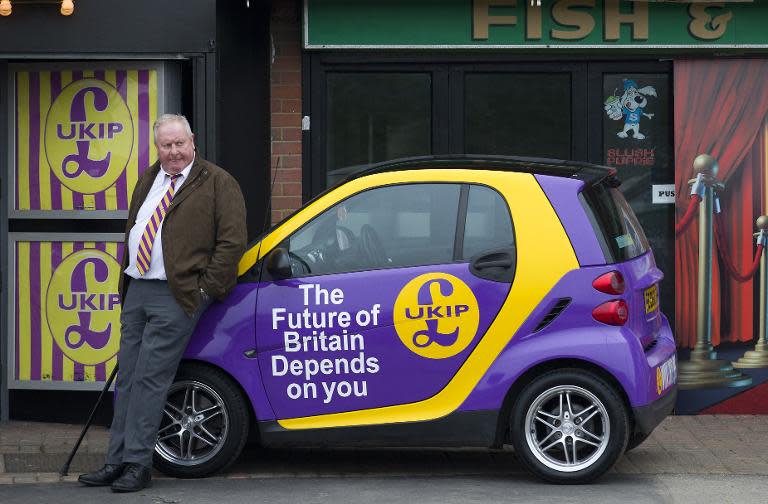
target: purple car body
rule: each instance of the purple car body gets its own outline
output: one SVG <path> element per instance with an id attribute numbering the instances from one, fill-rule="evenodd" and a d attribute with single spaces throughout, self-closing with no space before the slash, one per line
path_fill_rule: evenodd
<path id="1" fill-rule="evenodd" d="M 612 171 L 597 166 L 547 160 L 486 157 L 482 158 L 419 158 L 375 166 L 322 195 L 262 237 L 241 263 L 241 281 L 225 301 L 214 303 L 202 317 L 185 352 L 183 366 L 215 372 L 232 390 L 209 395 L 208 409 L 218 408 L 229 423 L 212 420 L 214 450 L 189 438 L 187 448 L 200 451 L 201 457 L 184 457 L 184 436 L 174 457 L 174 447 L 158 443 L 156 460 L 162 471 L 198 477 L 225 467 L 240 449 L 227 446 L 231 431 L 255 428 L 264 445 L 450 445 L 498 446 L 511 442 L 527 467 L 547 481 L 589 482 L 610 468 L 626 448 L 640 443 L 673 408 L 676 394 L 675 342 L 668 322 L 658 308 L 658 285 L 663 277 L 635 219 L 618 192 Z M 314 241 L 328 216 L 335 217 L 335 237 L 347 233 L 347 247 L 378 266 L 330 260 Z M 431 249 L 442 254 L 440 222 L 458 222 L 449 261 L 430 263 L 418 247 L 420 231 L 431 233 Z M 410 185 L 418 186 L 413 197 L 406 193 L 385 215 L 399 212 L 391 239 L 386 223 L 377 225 L 383 240 L 369 235 L 382 217 L 359 209 L 381 206 Z M 530 253 L 522 241 L 535 239 L 540 225 L 543 242 L 559 232 L 563 259 L 544 244 Z M 523 182 L 542 194 L 520 204 L 510 190 Z M 240 401 L 248 416 L 240 426 L 230 403 Z M 552 271 L 542 269 L 535 254 L 551 254 Z M 192 380 L 181 371 L 178 383 L 206 383 L 205 377 Z M 344 246 L 334 238 L 334 252 L 344 258 Z M 374 189 L 390 190 L 378 202 Z M 520 176 L 504 186 L 508 171 Z M 612 279 L 606 292 L 598 278 Z M 552 280 L 537 285 L 537 274 Z M 473 240 L 482 244 L 468 256 Z M 599 310 L 606 306 L 611 312 L 605 319 Z M 388 250 L 381 258 L 373 246 Z M 523 270 L 538 263 L 540 271 Z"/>

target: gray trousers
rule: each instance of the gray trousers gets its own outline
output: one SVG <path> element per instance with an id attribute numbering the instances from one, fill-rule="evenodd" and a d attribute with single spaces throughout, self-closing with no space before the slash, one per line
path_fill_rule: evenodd
<path id="1" fill-rule="evenodd" d="M 150 467 L 158 429 L 161 421 L 167 394 L 182 356 L 199 317 L 208 303 L 203 303 L 193 317 L 188 316 L 175 300 L 166 281 L 131 279 L 121 312 L 121 337 L 118 358 L 119 367 L 116 384 L 117 393 L 106 464 L 135 463 Z"/>

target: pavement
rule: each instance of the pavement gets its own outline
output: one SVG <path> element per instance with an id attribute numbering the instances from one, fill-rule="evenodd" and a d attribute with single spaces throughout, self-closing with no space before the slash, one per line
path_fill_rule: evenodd
<path id="1" fill-rule="evenodd" d="M 242 456 L 228 471 L 213 478 L 236 480 L 244 479 L 366 477 L 433 475 L 442 477 L 524 473 L 523 469 L 510 449 L 493 450 L 468 448 L 446 449 L 265 449 L 248 445 Z M 768 476 L 768 415 L 699 415 L 695 416 L 671 416 L 664 420 L 644 444 L 624 455 L 611 472 L 620 475 L 669 475 Z M 13 421 L 0 424 L 0 485 L 75 481 L 80 473 L 100 468 L 104 461 L 108 439 L 108 429 L 98 426 L 91 427 L 70 467 L 69 475 L 61 477 L 58 473 L 80 433 L 82 425 Z M 163 479 L 162 474 L 156 473 L 154 478 Z"/>

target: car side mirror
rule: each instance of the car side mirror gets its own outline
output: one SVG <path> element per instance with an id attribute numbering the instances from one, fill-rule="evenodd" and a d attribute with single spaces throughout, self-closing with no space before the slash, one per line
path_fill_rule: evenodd
<path id="1" fill-rule="evenodd" d="M 269 253 L 266 259 L 266 268 L 274 279 L 284 279 L 292 276 L 291 260 L 290 259 L 289 253 L 284 247 L 277 247 Z"/>

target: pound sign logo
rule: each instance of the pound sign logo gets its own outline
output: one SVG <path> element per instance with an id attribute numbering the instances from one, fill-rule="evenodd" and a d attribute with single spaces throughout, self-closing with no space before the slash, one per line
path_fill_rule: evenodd
<path id="1" fill-rule="evenodd" d="M 107 361 L 115 355 L 118 349 L 120 300 L 116 287 L 120 272 L 120 266 L 112 256 L 95 249 L 85 249 L 76 252 L 64 259 L 54 272 L 50 281 L 46 298 L 46 316 L 49 328 L 54 339 L 63 352 L 73 361 L 88 365 L 94 365 Z"/>
<path id="2" fill-rule="evenodd" d="M 133 124 L 129 109 L 117 90 L 106 82 L 95 79 L 82 79 L 69 84 L 56 99 L 48 112 L 45 128 L 45 149 L 49 166 L 63 184 L 73 191 L 88 194 L 102 191 L 113 185 L 127 165 L 133 148 Z"/>
<path id="3" fill-rule="evenodd" d="M 87 123 L 85 100 L 86 95 L 90 93 L 93 97 L 93 107 L 98 112 L 104 112 L 109 104 L 107 93 L 100 87 L 91 86 L 80 89 L 75 95 L 70 110 L 70 124 L 69 132 L 65 135 L 60 124 L 56 125 L 59 138 L 70 139 L 77 135 L 77 153 L 66 156 L 62 162 L 62 170 L 65 177 L 70 178 L 76 178 L 80 173 L 85 172 L 90 176 L 94 178 L 102 177 L 108 169 L 111 152 L 107 152 L 103 159 L 93 160 L 89 158 L 90 140 L 95 138 L 92 132 L 96 123 Z M 122 128 L 121 124 L 115 124 L 118 133 Z"/>
<path id="4" fill-rule="evenodd" d="M 460 278 L 444 273 L 428 273 L 411 280 L 400 292 L 394 305 L 394 319 L 396 331 L 403 344 L 416 354 L 430 359 L 443 359 L 459 354 L 474 340 L 479 324 L 479 310 L 476 298 L 471 290 Z"/>

